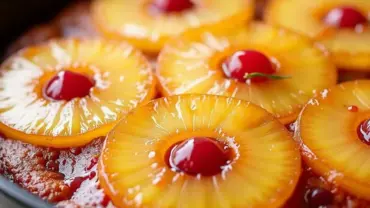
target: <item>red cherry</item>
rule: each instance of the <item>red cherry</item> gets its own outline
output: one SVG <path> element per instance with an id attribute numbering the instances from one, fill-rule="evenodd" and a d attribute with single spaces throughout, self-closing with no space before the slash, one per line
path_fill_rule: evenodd
<path id="1" fill-rule="evenodd" d="M 245 75 L 252 73 L 261 73 L 269 75 L 274 74 L 275 70 L 271 62 L 268 57 L 261 53 L 257 51 L 249 50 L 243 51 L 237 51 L 223 63 L 223 69 L 226 76 L 232 78 L 236 79 L 241 82 L 246 82 Z M 250 78 L 251 82 L 263 82 L 268 80 L 268 77 L 259 76 L 258 77 Z"/>
<path id="2" fill-rule="evenodd" d="M 326 24 L 340 28 L 353 28 L 360 24 L 366 24 L 368 21 L 366 17 L 356 9 L 349 7 L 342 7 L 340 8 L 336 8 L 332 10 L 328 13 L 324 19 L 324 20 Z"/>
<path id="3" fill-rule="evenodd" d="M 90 94 L 90 90 L 95 84 L 93 80 L 86 76 L 82 74 L 77 73 L 70 71 L 61 71 L 48 82 L 44 90 L 45 96 L 54 100 L 66 100 L 68 101 L 74 98 L 79 97 L 84 97 Z"/>
<path id="4" fill-rule="evenodd" d="M 368 145 L 370 145 L 370 119 L 368 119 L 364 121 L 360 123 L 360 124 L 357 129 L 357 134 L 361 141 Z"/>
<path id="5" fill-rule="evenodd" d="M 319 188 L 308 189 L 304 197 L 306 202 L 309 206 L 309 208 L 313 208 L 326 207 L 327 205 L 331 205 L 333 202 L 334 198 L 333 194 L 329 191 L 325 189 Z"/>
<path id="6" fill-rule="evenodd" d="M 166 155 L 166 160 L 171 168 L 184 172 L 190 175 L 195 175 L 200 174 L 204 176 L 211 176 L 220 173 L 222 170 L 222 166 L 226 166 L 230 158 L 229 152 L 223 149 L 223 145 L 219 142 L 214 139 L 206 137 L 196 137 L 194 138 L 188 139 L 171 147 Z"/>
<path id="7" fill-rule="evenodd" d="M 155 0 L 153 4 L 155 8 L 159 10 L 160 11 L 168 13 L 175 12 L 179 12 L 190 9 L 194 7 L 194 2 L 193 4 L 192 0 Z"/>
<path id="8" fill-rule="evenodd" d="M 358 110 L 359 110 L 357 106 L 352 105 L 347 108 L 349 110 L 347 111 L 354 112 L 358 112 Z"/>

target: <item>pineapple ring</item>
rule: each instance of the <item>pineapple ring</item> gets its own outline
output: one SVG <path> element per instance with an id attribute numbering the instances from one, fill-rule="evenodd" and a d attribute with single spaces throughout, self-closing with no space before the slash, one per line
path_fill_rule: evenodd
<path id="1" fill-rule="evenodd" d="M 100 158 L 98 167 L 101 184 L 116 206 L 121 207 L 133 206 L 140 207 L 268 207 L 280 207 L 290 196 L 294 190 L 300 175 L 301 161 L 298 147 L 284 126 L 263 109 L 246 101 L 214 95 L 179 95 L 155 100 L 132 111 L 108 136 Z M 227 143 L 236 153 L 229 167 L 224 169 L 222 173 L 211 176 L 193 176 L 174 171 L 168 167 L 164 159 L 167 149 L 179 141 L 196 136 L 212 137 Z"/>
<path id="2" fill-rule="evenodd" d="M 164 49 L 159 56 L 157 76 L 161 84 L 162 94 L 167 95 L 190 93 L 216 94 L 230 96 L 250 101 L 264 108 L 286 124 L 295 120 L 304 104 L 311 98 L 315 91 L 324 89 L 336 84 L 337 75 L 335 67 L 320 48 L 314 46 L 309 40 L 294 33 L 281 29 L 262 24 L 255 23 L 248 27 L 242 26 L 210 33 L 205 33 L 201 36 L 188 33 L 177 39 L 170 42 Z M 278 62 L 277 75 L 289 75 L 293 78 L 282 80 L 271 80 L 264 83 L 248 84 L 225 77 L 220 64 L 234 51 L 247 49 L 258 50 L 263 52 L 271 58 L 273 62 Z"/>
<path id="3" fill-rule="evenodd" d="M 140 103 L 150 99 L 154 96 L 154 78 L 152 74 L 150 65 L 141 53 L 126 43 L 111 42 L 103 40 L 84 40 L 71 39 L 67 40 L 54 40 L 41 45 L 27 48 L 12 56 L 1 66 L 0 83 L 0 131 L 10 138 L 14 138 L 32 144 L 60 148 L 79 146 L 86 144 L 95 138 L 106 135 L 122 116 Z M 67 70 L 86 74 L 94 78 L 96 84 L 90 91 L 90 96 L 70 100 L 52 101 L 43 97 L 43 89 L 48 80 L 61 70 Z M 121 89 L 130 89 L 125 91 Z"/>
<path id="4" fill-rule="evenodd" d="M 226 25 L 249 21 L 253 16 L 254 4 L 252 0 L 231 0 L 227 1 L 221 0 L 202 0 L 194 1 L 195 9 L 173 14 L 150 14 L 150 0 L 94 0 L 92 7 L 92 13 L 93 19 L 99 31 L 107 37 L 114 39 L 125 39 L 135 46 L 146 52 L 153 53 L 157 53 L 161 50 L 168 39 L 181 33 L 186 30 L 193 28 L 200 28 L 211 31 L 218 28 L 222 28 Z"/>
<path id="5" fill-rule="evenodd" d="M 312 99 L 303 110 L 298 121 L 296 135 L 297 140 L 301 143 L 301 149 L 303 158 L 314 171 L 342 188 L 352 194 L 365 199 L 370 200 L 370 183 L 368 180 L 370 176 L 370 165 L 367 158 L 370 154 L 370 147 L 361 141 L 357 135 L 357 126 L 364 120 L 370 118 L 370 81 L 353 81 L 341 84 L 331 89 L 322 92 L 322 96 Z M 349 107 L 355 106 L 359 109 L 358 112 L 352 112 Z"/>
<path id="6" fill-rule="evenodd" d="M 332 52 L 333 58 L 338 68 L 349 70 L 363 70 L 370 71 L 370 47 L 368 43 L 370 42 L 370 27 L 367 25 L 362 28 L 350 29 L 338 29 L 327 26 L 322 20 L 326 13 L 331 9 L 340 6 L 352 6 L 364 14 L 365 18 L 370 16 L 370 1 L 366 0 L 272 0 L 270 3 L 266 12 L 265 18 L 267 22 L 276 24 L 310 36 L 319 41 L 323 44 Z"/>

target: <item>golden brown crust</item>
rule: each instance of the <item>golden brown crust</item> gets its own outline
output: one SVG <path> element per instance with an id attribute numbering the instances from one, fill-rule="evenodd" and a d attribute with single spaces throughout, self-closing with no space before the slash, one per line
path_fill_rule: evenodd
<path id="1" fill-rule="evenodd" d="M 12 140 L 0 138 L 0 154 L 1 158 L 0 162 L 0 166 L 5 176 L 22 187 L 46 200 L 52 202 L 56 202 L 69 199 L 72 195 L 71 189 L 64 182 L 64 177 L 61 173 L 54 171 L 56 167 L 56 163 L 53 163 L 53 160 L 59 157 L 58 152 L 50 149 L 43 149 L 30 145 L 25 144 Z"/>

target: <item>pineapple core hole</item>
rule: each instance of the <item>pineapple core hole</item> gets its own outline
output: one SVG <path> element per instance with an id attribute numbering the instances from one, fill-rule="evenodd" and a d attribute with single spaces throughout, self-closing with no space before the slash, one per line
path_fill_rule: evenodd
<path id="1" fill-rule="evenodd" d="M 368 145 L 370 145 L 370 119 L 369 119 L 362 121 L 359 125 L 357 129 L 357 134 L 360 140 L 364 143 Z"/>
<path id="2" fill-rule="evenodd" d="M 210 176 L 215 175 L 223 171 L 224 167 L 230 164 L 232 157 L 232 153 L 231 148 L 213 138 L 207 137 L 193 137 L 180 142 L 176 143 L 170 147 L 167 151 L 165 156 L 165 160 L 168 166 L 172 169 L 179 172 L 183 172 L 190 175 L 197 176 L 195 175 Z"/>
<path id="3" fill-rule="evenodd" d="M 43 92 L 44 97 L 51 100 L 64 100 L 68 101 L 79 97 L 81 98 L 89 95 L 91 90 L 95 85 L 95 81 L 88 76 L 84 74 L 71 71 L 67 70 L 64 70 L 59 72 L 48 81 L 44 87 Z"/>

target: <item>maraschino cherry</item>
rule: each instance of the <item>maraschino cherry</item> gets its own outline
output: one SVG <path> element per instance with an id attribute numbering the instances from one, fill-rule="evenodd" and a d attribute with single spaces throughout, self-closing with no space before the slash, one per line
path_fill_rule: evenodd
<path id="1" fill-rule="evenodd" d="M 44 93 L 47 98 L 54 100 L 66 100 L 68 101 L 74 98 L 87 96 L 90 94 L 90 90 L 95 84 L 93 80 L 86 76 L 82 74 L 70 71 L 61 71 L 49 81 L 44 89 Z"/>
<path id="2" fill-rule="evenodd" d="M 221 172 L 223 166 L 227 165 L 230 158 L 230 151 L 225 150 L 222 144 L 214 139 L 206 137 L 195 137 L 186 140 L 182 142 L 176 144 L 170 148 L 167 152 L 165 160 L 170 167 L 190 175 L 195 175 L 210 176 L 215 175 Z"/>
<path id="3" fill-rule="evenodd" d="M 362 142 L 363 142 L 368 145 L 370 145 L 370 119 L 368 119 L 366 120 L 362 122 L 361 122 L 357 129 L 357 132 L 358 136 Z"/>
<path id="4" fill-rule="evenodd" d="M 359 108 L 357 106 L 353 105 L 349 106 L 347 108 L 348 111 L 356 113 L 357 111 L 358 113 Z"/>
<path id="5" fill-rule="evenodd" d="M 194 7 L 194 2 L 193 4 L 192 0 L 154 0 L 153 5 L 156 9 L 162 12 L 170 13 L 175 12 L 181 12 L 190 9 Z"/>
<path id="6" fill-rule="evenodd" d="M 356 9 L 351 7 L 339 7 L 341 8 L 336 8 L 332 10 L 325 16 L 324 20 L 326 24 L 340 28 L 353 28 L 361 24 L 365 24 L 369 21 L 368 20 L 365 16 Z"/>
<path id="7" fill-rule="evenodd" d="M 314 208 L 325 207 L 328 205 L 332 204 L 334 198 L 333 194 L 329 191 L 325 189 L 319 188 L 311 188 L 313 189 L 309 189 L 305 194 L 304 198 L 309 207 L 310 208 Z"/>
<path id="8" fill-rule="evenodd" d="M 286 77 L 274 75 L 275 71 L 274 65 L 267 56 L 260 52 L 252 50 L 246 50 L 242 51 L 238 51 L 228 58 L 223 62 L 222 67 L 224 72 L 227 77 L 235 79 L 241 82 L 245 82 L 248 80 L 255 83 L 267 81 L 269 79 L 281 79 Z"/>

